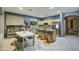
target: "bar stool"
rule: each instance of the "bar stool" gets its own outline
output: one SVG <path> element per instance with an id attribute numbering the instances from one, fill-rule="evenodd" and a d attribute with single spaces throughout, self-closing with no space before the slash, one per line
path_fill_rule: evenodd
<path id="1" fill-rule="evenodd" d="M 53 42 L 52 32 L 47 31 L 46 34 L 47 32 L 47 39 L 48 37 L 47 42 L 49 43 Z"/>

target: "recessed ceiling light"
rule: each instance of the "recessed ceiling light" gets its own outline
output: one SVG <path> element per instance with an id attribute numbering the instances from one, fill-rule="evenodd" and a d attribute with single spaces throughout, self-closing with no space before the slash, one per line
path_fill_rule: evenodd
<path id="1" fill-rule="evenodd" d="M 57 13 L 60 13 L 60 11 L 57 11 Z"/>
<path id="2" fill-rule="evenodd" d="M 55 7 L 50 7 L 50 9 L 53 9 Z"/>
<path id="3" fill-rule="evenodd" d="M 20 10 L 23 10 L 23 7 L 19 7 Z"/>

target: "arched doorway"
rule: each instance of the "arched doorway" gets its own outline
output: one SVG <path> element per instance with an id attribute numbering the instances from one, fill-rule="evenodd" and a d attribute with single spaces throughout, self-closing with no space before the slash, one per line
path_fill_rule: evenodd
<path id="1" fill-rule="evenodd" d="M 66 24 L 65 28 L 66 26 L 66 34 L 71 35 L 78 35 L 78 21 L 79 17 L 77 16 L 68 16 L 66 17 L 65 18 Z"/>

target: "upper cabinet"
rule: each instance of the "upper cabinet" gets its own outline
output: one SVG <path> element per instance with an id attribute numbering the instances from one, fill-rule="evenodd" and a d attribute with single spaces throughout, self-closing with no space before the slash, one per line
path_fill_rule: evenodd
<path id="1" fill-rule="evenodd" d="M 24 17 L 15 15 L 6 15 L 6 25 L 24 25 Z"/>

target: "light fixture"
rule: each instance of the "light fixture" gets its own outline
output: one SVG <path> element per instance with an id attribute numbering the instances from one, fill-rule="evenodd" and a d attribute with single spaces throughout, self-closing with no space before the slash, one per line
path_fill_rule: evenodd
<path id="1" fill-rule="evenodd" d="M 57 13 L 60 13 L 60 11 L 57 11 Z"/>
<path id="2" fill-rule="evenodd" d="M 50 9 L 53 9 L 55 7 L 50 7 Z"/>
<path id="3" fill-rule="evenodd" d="M 19 7 L 20 10 L 23 10 L 23 7 Z"/>

